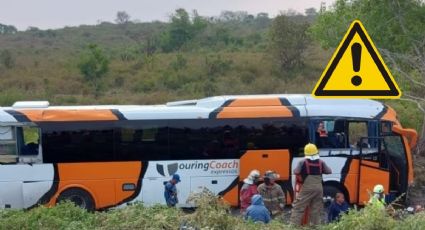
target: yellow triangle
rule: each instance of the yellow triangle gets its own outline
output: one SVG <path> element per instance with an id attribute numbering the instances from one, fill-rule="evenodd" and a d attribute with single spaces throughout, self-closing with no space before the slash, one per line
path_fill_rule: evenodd
<path id="1" fill-rule="evenodd" d="M 389 70 L 365 29 L 360 21 L 355 20 L 351 25 L 327 66 L 320 79 L 317 83 L 313 91 L 312 96 L 319 98 L 384 98 L 389 99 L 400 98 L 401 92 L 398 86 Z"/>

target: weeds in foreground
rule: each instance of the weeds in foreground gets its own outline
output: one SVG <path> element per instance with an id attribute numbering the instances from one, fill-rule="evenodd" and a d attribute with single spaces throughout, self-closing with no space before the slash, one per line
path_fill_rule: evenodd
<path id="1" fill-rule="evenodd" d="M 221 200 L 211 194 L 207 194 L 195 198 L 198 208 L 192 213 L 185 213 L 179 209 L 158 205 L 147 207 L 141 203 L 137 203 L 125 207 L 113 209 L 108 211 L 91 213 L 81 209 L 68 202 L 62 203 L 52 208 L 48 208 L 41 206 L 27 211 L 17 210 L 0 210 L 0 229 L 16 230 L 35 229 L 135 229 L 224 229 L 271 229 L 295 229 L 281 220 L 274 220 L 269 224 L 260 224 L 247 221 L 237 215 Z M 385 210 L 377 206 L 370 205 L 358 210 L 354 208 L 340 218 L 342 219 L 338 222 L 319 226 L 317 229 L 325 230 L 354 229 L 370 230 L 405 229 L 423 229 L 425 225 L 425 213 L 420 213 L 413 215 L 405 215 L 396 219 Z"/>

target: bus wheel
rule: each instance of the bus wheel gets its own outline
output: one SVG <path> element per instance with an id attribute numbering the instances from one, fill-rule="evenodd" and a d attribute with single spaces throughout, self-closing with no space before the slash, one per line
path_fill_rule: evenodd
<path id="1" fill-rule="evenodd" d="M 59 203 L 67 200 L 75 204 L 75 205 L 88 211 L 94 211 L 95 209 L 95 204 L 93 199 L 91 195 L 86 191 L 82 189 L 76 188 L 72 188 L 64 191 L 60 194 L 57 200 L 57 203 Z"/>
<path id="2" fill-rule="evenodd" d="M 337 193 L 341 192 L 340 189 L 334 186 L 330 185 L 324 185 L 323 188 L 323 198 L 325 205 L 325 207 L 328 207 L 330 205 L 332 198 L 333 200 L 336 194 Z"/>

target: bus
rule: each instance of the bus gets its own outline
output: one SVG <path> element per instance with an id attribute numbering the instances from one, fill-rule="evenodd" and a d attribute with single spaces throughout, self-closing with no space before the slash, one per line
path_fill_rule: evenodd
<path id="1" fill-rule="evenodd" d="M 294 198 L 295 177 L 291 171 L 303 157 L 303 147 L 308 143 L 314 143 L 318 146 L 321 158 L 332 168 L 333 174 L 323 176 L 325 195 L 331 195 L 338 191 L 343 192 L 351 204 L 364 204 L 375 184 L 382 184 L 389 195 L 398 196 L 406 192 L 413 179 L 413 171 L 411 149 L 416 145 L 417 137 L 415 130 L 403 128 L 397 119 L 396 112 L 391 108 L 378 101 L 361 99 L 316 99 L 308 95 L 281 95 L 216 96 L 197 100 L 170 102 L 163 105 L 141 106 L 137 105 L 50 106 L 48 101 L 23 101 L 14 103 L 11 107 L 0 107 L 0 207 L 26 209 L 41 205 L 51 206 L 63 200 L 70 200 L 79 206 L 91 210 L 102 210 L 138 201 L 148 204 L 164 204 L 164 184 L 175 172 L 181 176 L 181 182 L 177 185 L 180 204 L 185 204 L 191 194 L 207 189 L 233 206 L 239 206 L 239 192 L 243 179 L 255 168 L 262 173 L 271 169 L 280 175 L 278 182 L 285 191 L 288 205 Z"/>

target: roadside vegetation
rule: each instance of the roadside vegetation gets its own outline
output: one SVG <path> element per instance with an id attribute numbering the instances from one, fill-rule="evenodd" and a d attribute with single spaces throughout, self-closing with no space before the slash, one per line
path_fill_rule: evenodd
<path id="1" fill-rule="evenodd" d="M 127 229 L 225 229 L 231 230 L 236 229 L 242 230 L 249 229 L 297 229 L 293 226 L 289 225 L 287 221 L 276 219 L 267 225 L 244 220 L 239 214 L 231 214 L 230 208 L 224 204 L 219 199 L 209 196 L 200 198 L 199 208 L 191 214 L 175 208 L 169 208 L 165 206 L 158 206 L 147 207 L 140 203 L 125 207 L 104 212 L 97 212 L 91 213 L 79 208 L 68 202 L 60 204 L 52 208 L 38 207 L 28 211 L 6 210 L 0 210 L 0 216 L 1 220 L 0 229 L 18 230 L 33 229 Z M 380 230 L 401 229 L 422 229 L 425 223 L 425 213 L 419 213 L 414 215 L 405 213 L 398 211 L 389 213 L 376 206 L 368 206 L 359 210 L 353 210 L 343 216 L 339 222 L 328 224 L 324 224 L 315 229 L 331 230 L 360 229 L 369 230 L 382 229 Z"/>

